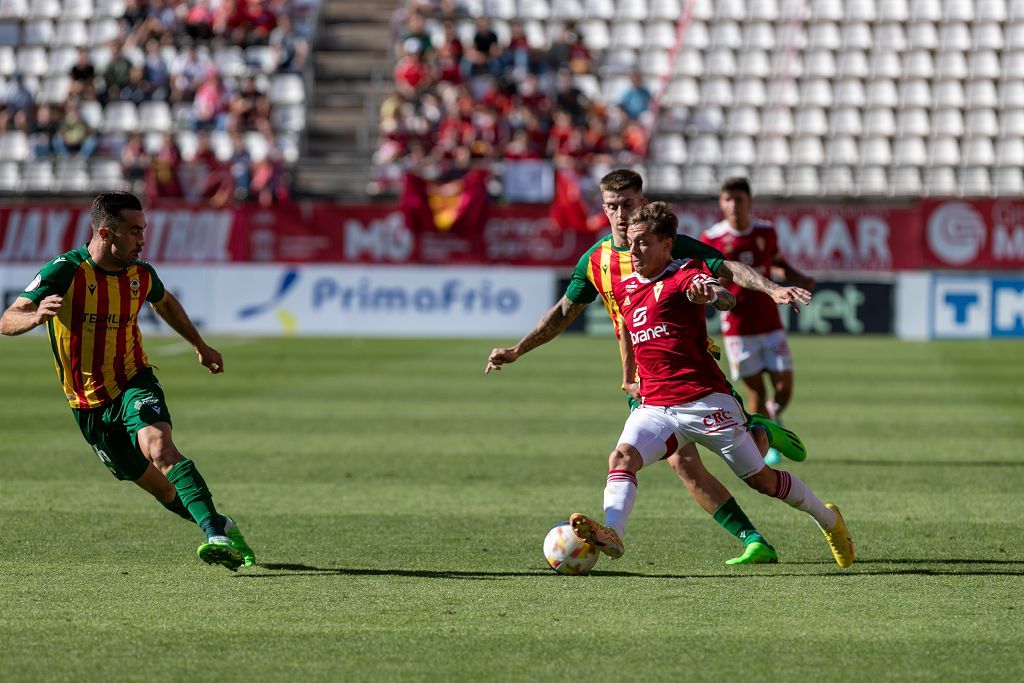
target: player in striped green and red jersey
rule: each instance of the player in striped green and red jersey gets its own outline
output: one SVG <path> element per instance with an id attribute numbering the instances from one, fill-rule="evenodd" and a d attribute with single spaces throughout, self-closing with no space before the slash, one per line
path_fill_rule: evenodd
<path id="1" fill-rule="evenodd" d="M 205 343 L 176 298 L 165 289 L 152 266 L 138 259 L 143 246 L 146 223 L 140 200 L 126 191 L 100 194 L 92 204 L 93 235 L 87 246 L 64 253 L 47 263 L 0 319 L 0 334 L 17 335 L 46 324 L 57 374 L 84 437 L 98 457 L 118 479 L 133 481 L 174 513 L 199 525 L 208 538 L 196 551 L 201 559 L 233 569 L 256 560 L 235 522 L 217 512 L 206 483 L 192 461 L 184 458 L 171 439 L 171 419 L 164 395 L 144 352 L 137 318 L 145 301 L 177 332 L 193 346 L 201 363 L 215 374 L 223 371 L 222 355 Z"/>
<path id="2" fill-rule="evenodd" d="M 588 305 L 600 296 L 618 333 L 618 310 L 612 295 L 613 283 L 633 272 L 625 233 L 629 216 L 647 201 L 643 194 L 641 177 L 632 170 L 620 169 L 603 176 L 600 185 L 604 211 L 611 227 L 611 234 L 599 241 L 579 259 L 566 293 L 542 318 L 536 327 L 513 347 L 493 348 L 484 371 L 488 373 L 516 360 L 525 353 L 557 337 Z M 724 528 L 744 543 L 744 554 L 727 561 L 730 565 L 777 561 L 777 554 L 752 524 L 727 489 L 704 466 L 694 446 L 690 443 L 668 459 L 696 501 Z M 702 260 L 710 273 L 726 278 L 741 286 L 768 293 L 777 303 L 796 305 L 809 303 L 810 293 L 799 288 L 778 286 L 744 264 L 724 259 L 720 252 L 689 237 L 681 236 L 674 242 L 673 257 Z M 770 425 L 759 424 L 763 429 L 754 431 L 763 454 L 770 445 L 773 438 L 779 441 L 789 438 L 787 434 L 769 435 Z M 638 405 L 634 396 L 629 397 L 631 409 Z M 797 455 L 803 446 L 792 449 Z"/>

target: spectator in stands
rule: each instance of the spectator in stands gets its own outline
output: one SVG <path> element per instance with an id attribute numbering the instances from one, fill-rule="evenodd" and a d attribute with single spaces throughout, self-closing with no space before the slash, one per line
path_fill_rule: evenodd
<path id="1" fill-rule="evenodd" d="M 576 124 L 584 123 L 586 114 L 590 105 L 589 100 L 573 82 L 572 74 L 566 69 L 560 69 L 556 81 L 554 106 L 568 113 Z"/>
<path id="2" fill-rule="evenodd" d="M 261 207 L 270 208 L 277 202 L 286 202 L 289 198 L 284 176 L 283 165 L 279 156 L 276 151 L 268 154 L 253 165 L 252 176 L 250 187 L 251 192 Z"/>
<path id="3" fill-rule="evenodd" d="M 57 132 L 58 123 L 51 105 L 43 104 L 38 108 L 29 136 L 29 151 L 31 159 L 47 159 L 53 154 L 53 139 Z"/>
<path id="4" fill-rule="evenodd" d="M 444 22 L 443 27 L 443 42 L 439 49 L 447 48 L 449 56 L 456 62 L 461 62 L 465 54 L 465 47 L 456 32 L 454 21 L 449 20 Z"/>
<path id="5" fill-rule="evenodd" d="M 491 29 L 489 17 L 482 15 L 477 17 L 475 22 L 476 30 L 472 44 L 466 54 L 467 66 L 466 71 L 469 76 L 474 76 L 484 74 L 499 74 L 501 69 L 500 58 L 502 50 L 497 34 Z"/>
<path id="6" fill-rule="evenodd" d="M 618 104 L 630 119 L 638 119 L 649 110 L 652 97 L 650 90 L 643 84 L 642 74 L 638 71 L 633 71 L 630 75 L 630 87 L 625 91 Z"/>
<path id="7" fill-rule="evenodd" d="M 291 19 L 288 14 L 281 14 L 278 18 L 278 23 L 269 36 L 269 44 L 275 56 L 274 61 L 277 65 L 277 70 L 281 72 L 301 72 L 304 68 L 309 52 L 309 41 L 294 30 Z"/>
<path id="8" fill-rule="evenodd" d="M 228 163 L 230 174 L 233 180 L 235 199 L 244 200 L 249 198 L 251 179 L 252 159 L 245 144 L 242 134 L 234 130 L 231 134 L 232 153 Z"/>
<path id="9" fill-rule="evenodd" d="M 121 151 L 121 159 L 122 173 L 125 179 L 136 187 L 144 180 L 146 170 L 150 164 L 150 159 L 145 146 L 143 137 L 141 133 L 133 133 L 127 140 Z"/>
<path id="10" fill-rule="evenodd" d="M 220 76 L 215 67 L 210 66 L 207 71 L 205 78 L 196 91 L 193 99 L 192 118 L 192 127 L 196 130 L 224 129 L 226 125 L 225 115 L 227 111 L 226 104 L 226 94 Z"/>
<path id="11" fill-rule="evenodd" d="M 145 56 L 143 66 L 144 78 L 151 88 L 151 99 L 165 102 L 170 96 L 170 71 L 167 64 L 162 55 L 159 42 L 155 40 L 150 40 L 145 45 Z"/>
<path id="12" fill-rule="evenodd" d="M 572 73 L 579 74 L 590 73 L 592 69 L 592 59 L 581 35 L 573 24 L 568 24 L 558 37 L 553 41 L 548 54 L 551 70 L 560 70 L 566 68 Z"/>
<path id="13" fill-rule="evenodd" d="M 0 104 L 2 108 L 0 112 L 0 130 L 8 130 L 10 127 L 27 133 L 29 124 L 33 117 L 34 109 L 34 97 L 24 84 L 23 77 L 19 72 L 14 72 L 7 84 L 0 92 Z"/>
<path id="14" fill-rule="evenodd" d="M 242 81 L 240 86 L 231 96 L 227 108 L 230 118 L 228 126 L 232 129 L 265 129 L 268 124 L 271 110 L 271 104 L 267 95 L 259 90 L 253 77 L 247 76 Z"/>
<path id="15" fill-rule="evenodd" d="M 103 103 L 120 99 L 121 89 L 129 83 L 132 63 L 124 53 L 121 40 L 114 40 L 111 45 L 111 58 L 103 71 L 104 89 L 99 97 Z"/>
<path id="16" fill-rule="evenodd" d="M 210 7 L 210 0 L 195 0 L 194 4 L 187 10 L 184 21 L 185 33 L 194 40 L 208 40 L 213 37 L 214 14 Z"/>
<path id="17" fill-rule="evenodd" d="M 121 90 L 119 98 L 122 101 L 128 101 L 138 104 L 150 99 L 152 92 L 151 84 L 145 79 L 144 72 L 144 68 L 140 66 L 133 66 L 130 71 L 129 81 Z"/>
<path id="18" fill-rule="evenodd" d="M 94 81 L 96 77 L 96 71 L 93 65 L 89 51 L 82 47 L 78 51 L 76 61 L 69 70 L 69 97 L 82 97 L 91 98 L 95 97 L 95 88 Z"/>
<path id="19" fill-rule="evenodd" d="M 403 49 L 407 49 L 407 46 L 410 40 L 419 43 L 419 53 L 423 55 L 425 59 L 429 59 L 434 48 L 430 34 L 426 31 L 423 16 L 418 12 L 412 12 L 406 21 L 404 29 L 396 46 L 397 52 L 396 57 L 401 58 Z"/>
<path id="20" fill-rule="evenodd" d="M 98 142 L 96 135 L 81 118 L 77 104 L 69 103 L 66 108 L 65 114 L 57 129 L 57 133 L 52 140 L 54 149 L 60 157 L 78 156 L 88 158 L 94 153 Z"/>
<path id="21" fill-rule="evenodd" d="M 182 158 L 172 133 L 165 133 L 160 148 L 152 155 L 150 165 L 145 169 L 146 179 L 147 195 L 151 197 L 182 197 L 182 191 L 177 176 L 177 172 Z"/>
<path id="22" fill-rule="evenodd" d="M 179 54 L 170 67 L 171 83 L 171 101 L 176 102 L 192 100 L 199 85 L 205 78 L 210 63 L 207 58 L 199 53 L 194 44 L 187 44 L 183 51 Z"/>
<path id="23" fill-rule="evenodd" d="M 148 17 L 149 12 L 145 0 L 125 0 L 125 9 L 121 18 L 122 30 L 123 33 L 135 33 Z"/>
<path id="24" fill-rule="evenodd" d="M 394 76 L 396 87 L 403 96 L 411 99 L 417 97 L 421 90 L 428 86 L 432 81 L 430 70 L 424 59 L 419 47 L 419 43 L 413 39 L 403 43 L 405 54 L 395 67 Z"/>
<path id="25" fill-rule="evenodd" d="M 510 24 L 510 36 L 509 43 L 501 54 L 502 73 L 510 74 L 515 78 L 522 78 L 530 69 L 530 46 L 522 22 L 513 20 Z"/>
<path id="26" fill-rule="evenodd" d="M 147 18 L 135 32 L 133 38 L 143 44 L 152 38 L 162 39 L 166 36 L 174 37 L 179 33 L 180 21 L 177 12 L 176 0 L 149 0 Z"/>
<path id="27" fill-rule="evenodd" d="M 248 0 L 245 6 L 245 24 L 246 32 L 245 45 L 267 45 L 271 31 L 277 26 L 277 15 L 261 0 Z"/>

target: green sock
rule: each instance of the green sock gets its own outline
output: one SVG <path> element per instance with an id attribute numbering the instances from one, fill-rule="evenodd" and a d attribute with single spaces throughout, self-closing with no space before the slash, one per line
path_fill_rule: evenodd
<path id="1" fill-rule="evenodd" d="M 714 520 L 730 533 L 747 545 L 755 542 L 759 542 L 769 545 L 762 535 L 756 529 L 733 497 L 731 497 L 716 510 L 713 516 Z"/>
<path id="2" fill-rule="evenodd" d="M 170 502 L 161 502 L 162 505 L 169 511 L 179 516 L 188 521 L 193 522 L 195 521 L 183 504 L 180 495 L 176 495 L 174 499 Z"/>
<path id="3" fill-rule="evenodd" d="M 208 536 L 219 535 L 224 535 L 224 518 L 218 514 L 212 500 L 212 496 L 205 481 L 191 460 L 185 459 L 172 467 L 166 474 L 167 478 L 174 486 L 177 491 L 183 505 L 194 520 Z"/>

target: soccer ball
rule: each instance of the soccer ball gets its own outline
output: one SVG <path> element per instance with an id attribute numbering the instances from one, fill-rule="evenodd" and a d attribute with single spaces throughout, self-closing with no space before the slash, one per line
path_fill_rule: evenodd
<path id="1" fill-rule="evenodd" d="M 543 549 L 545 558 L 553 570 L 560 574 L 569 575 L 580 575 L 588 573 L 598 561 L 599 551 L 594 547 L 577 537 L 568 522 L 562 522 L 551 529 L 544 540 Z"/>

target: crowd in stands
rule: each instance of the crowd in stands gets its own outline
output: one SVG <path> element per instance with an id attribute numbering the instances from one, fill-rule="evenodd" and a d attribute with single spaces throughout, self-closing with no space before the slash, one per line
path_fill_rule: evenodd
<path id="1" fill-rule="evenodd" d="M 78 40 L 62 40 L 64 23 L 76 24 L 61 16 L 39 19 L 30 1 L 23 18 L 17 66 L 0 92 L 0 132 L 20 132 L 27 136 L 27 161 L 103 158 L 121 158 L 124 181 L 151 196 L 205 198 L 220 202 L 251 197 L 266 205 L 288 196 L 286 165 L 297 155 L 295 138 L 281 139 L 301 128 L 304 112 L 287 112 L 287 106 L 301 106 L 301 73 L 308 59 L 318 0 L 96 0 L 95 13 L 110 10 L 110 17 L 95 16 Z M 56 25 L 55 37 L 38 41 L 50 49 L 44 66 L 27 75 L 22 68 L 31 30 Z M 299 94 L 274 99 L 275 78 L 300 85 Z M 57 60 L 66 60 L 63 72 Z"/>
<path id="2" fill-rule="evenodd" d="M 595 164 L 632 165 L 645 155 L 647 144 L 647 122 L 653 97 L 638 73 L 631 74 L 631 85 L 618 102 L 606 103 L 594 89 L 586 93 L 580 84 L 594 83 L 594 61 L 576 25 L 570 22 L 545 50 L 531 47 L 521 22 L 510 21 L 507 39 L 500 38 L 486 15 L 471 19 L 457 2 L 410 0 L 396 14 L 392 26 L 395 52 L 394 91 L 385 99 L 380 112 L 380 136 L 374 160 L 377 174 L 370 191 L 391 191 L 406 169 L 436 175 L 439 181 L 460 176 L 477 160 L 554 160 L 558 166 L 581 168 Z"/>

